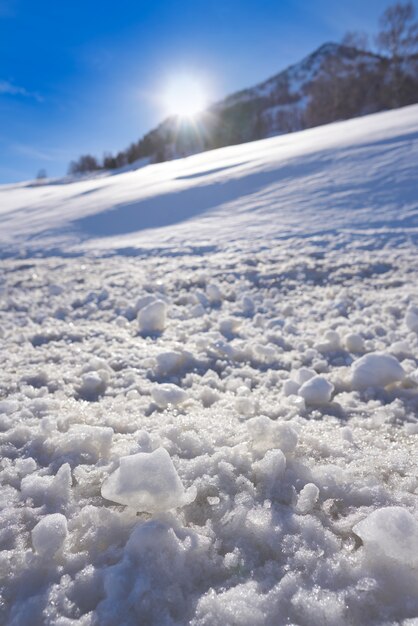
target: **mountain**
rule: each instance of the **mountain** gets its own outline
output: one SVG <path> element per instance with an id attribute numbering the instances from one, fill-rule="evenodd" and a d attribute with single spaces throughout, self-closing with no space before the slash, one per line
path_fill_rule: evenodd
<path id="1" fill-rule="evenodd" d="M 336 43 L 327 43 L 301 61 L 254 87 L 240 91 L 211 106 L 201 114 L 198 120 L 193 122 L 173 117 L 169 118 L 127 149 L 115 156 L 107 155 L 102 163 L 105 169 L 120 168 L 142 159 L 141 164 L 172 159 L 215 148 L 247 142 L 379 111 L 412 104 L 418 101 L 418 60 L 412 57 L 400 69 L 386 57 Z M 73 172 L 86 171 L 81 160 L 74 164 Z"/>

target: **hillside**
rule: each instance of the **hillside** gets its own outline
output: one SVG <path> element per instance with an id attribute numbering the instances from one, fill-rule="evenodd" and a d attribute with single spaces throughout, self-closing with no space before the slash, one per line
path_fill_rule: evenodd
<path id="1" fill-rule="evenodd" d="M 416 466 L 418 450 L 418 167 L 418 105 L 118 173 L 97 175 L 73 182 L 63 178 L 41 186 L 30 183 L 0 186 L 0 315 L 0 487 L 0 623 L 12 626 L 133 626 L 137 625 L 198 626 L 312 626 L 413 625 L 418 618 L 418 488 Z"/>
<path id="2" fill-rule="evenodd" d="M 190 120 L 173 117 L 166 120 L 136 143 L 131 144 L 128 149 L 116 155 L 107 155 L 103 160 L 104 169 L 115 169 L 134 163 L 140 166 L 148 162 L 164 161 L 212 149 L 256 140 L 389 109 L 416 103 L 418 99 L 418 58 L 411 57 L 399 68 L 387 58 L 340 44 L 327 43 L 298 63 L 254 87 L 231 95 L 202 112 L 197 120 Z M 77 174 L 77 165 L 82 172 L 86 164 L 80 162 L 74 165 L 73 171 Z M 98 162 L 90 157 L 92 169 L 99 168 Z"/>

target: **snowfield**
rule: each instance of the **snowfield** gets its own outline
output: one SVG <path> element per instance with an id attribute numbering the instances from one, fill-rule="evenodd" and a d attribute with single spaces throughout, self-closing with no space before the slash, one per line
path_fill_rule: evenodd
<path id="1" fill-rule="evenodd" d="M 418 613 L 418 105 L 122 173 L 77 180 L 0 186 L 1 313 L 0 340 L 0 501 L 0 623 L 15 626 L 146 626 L 417 625 Z"/>

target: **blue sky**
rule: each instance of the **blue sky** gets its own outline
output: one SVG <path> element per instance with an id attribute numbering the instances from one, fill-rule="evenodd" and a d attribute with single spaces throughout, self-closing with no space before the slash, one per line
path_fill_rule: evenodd
<path id="1" fill-rule="evenodd" d="M 158 97 L 177 74 L 192 74 L 208 86 L 210 99 L 214 101 L 232 92 L 265 79 L 306 55 L 326 41 L 338 41 L 347 30 L 376 31 L 378 18 L 388 3 L 381 0 L 355 0 L 337 2 L 333 0 L 133 0 L 72 0 L 0 0 L 0 182 L 11 182 L 33 178 L 40 168 L 45 168 L 50 176 L 59 176 L 65 173 L 70 160 L 86 152 L 101 156 L 106 149 L 113 151 L 124 148 L 162 120 L 164 112 Z"/>

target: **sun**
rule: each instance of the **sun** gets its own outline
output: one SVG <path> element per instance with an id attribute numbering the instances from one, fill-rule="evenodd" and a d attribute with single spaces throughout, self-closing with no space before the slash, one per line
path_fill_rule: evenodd
<path id="1" fill-rule="evenodd" d="M 193 118 L 199 115 L 208 105 L 208 99 L 206 91 L 200 81 L 196 77 L 185 75 L 180 75 L 172 78 L 168 84 L 163 97 L 163 105 L 166 115 L 184 118 Z"/>

